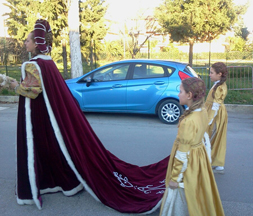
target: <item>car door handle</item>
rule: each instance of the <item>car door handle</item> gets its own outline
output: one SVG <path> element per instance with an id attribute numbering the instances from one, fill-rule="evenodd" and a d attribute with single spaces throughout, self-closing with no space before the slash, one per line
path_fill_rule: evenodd
<path id="1" fill-rule="evenodd" d="M 121 88 L 123 86 L 120 84 L 116 84 L 111 87 L 115 88 Z"/>
<path id="2" fill-rule="evenodd" d="M 163 81 L 157 81 L 153 84 L 158 85 L 162 85 L 166 83 Z"/>

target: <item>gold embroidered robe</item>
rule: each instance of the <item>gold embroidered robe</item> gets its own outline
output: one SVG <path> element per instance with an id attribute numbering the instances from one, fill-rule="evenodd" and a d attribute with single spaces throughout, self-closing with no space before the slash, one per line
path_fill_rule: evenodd
<path id="1" fill-rule="evenodd" d="M 208 133 L 210 138 L 212 151 L 211 155 L 212 157 L 212 165 L 215 166 L 224 166 L 225 162 L 226 148 L 226 144 L 227 126 L 228 118 L 226 108 L 224 104 L 224 101 L 227 94 L 227 87 L 226 83 L 221 84 L 223 85 L 218 86 L 215 92 L 215 97 L 213 98 L 212 96 L 213 88 L 210 90 L 205 103 L 205 108 L 207 109 L 209 121 Z"/>
<path id="2" fill-rule="evenodd" d="M 219 194 L 208 156 L 203 141 L 204 134 L 208 126 L 208 119 L 206 110 L 203 108 L 202 110 L 193 112 L 183 119 L 179 126 L 178 133 L 172 149 L 168 166 L 166 177 L 166 189 L 163 200 L 161 210 L 163 213 L 163 208 L 166 204 L 166 199 L 168 191 L 168 185 L 170 180 L 178 183 L 179 176 L 183 175 L 179 183 L 183 184 L 185 196 L 187 202 L 188 210 L 190 216 L 202 216 L 206 215 L 219 216 L 225 215 L 223 209 Z M 178 159 L 178 151 L 187 155 L 187 161 L 186 163 Z M 183 168 L 186 164 L 186 170 L 182 172 Z M 166 213 L 161 215 L 167 215 Z"/>

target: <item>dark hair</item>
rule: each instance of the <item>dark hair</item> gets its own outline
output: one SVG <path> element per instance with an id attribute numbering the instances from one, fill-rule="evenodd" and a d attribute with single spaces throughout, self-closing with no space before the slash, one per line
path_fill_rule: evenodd
<path id="1" fill-rule="evenodd" d="M 46 45 L 52 44 L 53 38 L 52 32 L 47 32 L 45 36 Z M 32 53 L 33 56 L 35 56 L 39 54 L 43 54 L 42 53 L 36 46 L 35 53 Z M 31 38 L 35 44 L 34 35 L 34 31 L 32 31 L 31 34 Z"/>
<path id="2" fill-rule="evenodd" d="M 206 87 L 204 81 L 200 79 L 195 77 L 190 77 L 192 78 L 189 78 L 182 80 L 182 85 L 186 93 L 192 92 L 190 93 L 192 93 L 193 102 L 189 108 L 190 109 L 186 110 L 180 118 L 179 124 L 187 115 L 188 115 L 194 110 L 202 107 L 204 103 L 204 100 L 206 92 Z"/>
<path id="3" fill-rule="evenodd" d="M 214 99 L 215 92 L 218 86 L 222 85 L 227 79 L 227 76 L 228 72 L 227 68 L 225 64 L 221 62 L 217 62 L 215 63 L 211 66 L 214 70 L 216 74 L 222 73 L 220 74 L 222 74 L 221 77 L 220 82 L 219 82 L 215 85 L 213 89 L 212 96 Z"/>

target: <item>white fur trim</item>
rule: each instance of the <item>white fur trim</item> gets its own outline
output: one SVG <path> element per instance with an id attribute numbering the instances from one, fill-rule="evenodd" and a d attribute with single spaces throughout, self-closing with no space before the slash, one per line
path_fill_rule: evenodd
<path id="1" fill-rule="evenodd" d="M 34 202 L 39 209 L 41 209 L 41 204 L 37 197 L 38 197 L 38 189 L 36 184 L 36 180 L 34 164 L 34 144 L 32 127 L 31 116 L 31 107 L 30 109 L 31 99 L 27 97 L 25 99 L 25 109 L 26 129 L 27 149 L 28 157 L 27 161 L 28 165 L 28 172 L 29 180 L 31 188 L 31 191 L 33 199 Z M 25 65 L 30 62 L 25 62 L 22 66 L 21 70 L 22 76 L 23 80 L 24 79 L 26 75 L 25 70 Z"/>
<path id="2" fill-rule="evenodd" d="M 181 185 L 182 186 L 183 186 L 181 182 L 183 178 L 183 171 L 184 173 L 187 168 L 188 160 L 188 155 L 190 154 L 189 150 L 188 152 L 182 152 L 177 150 L 176 153 L 175 158 L 176 158 L 181 161 L 183 162 L 183 166 L 182 167 L 181 172 L 178 177 L 177 180 L 178 184 L 180 181 Z"/>
<path id="3" fill-rule="evenodd" d="M 71 196 L 75 194 L 83 189 L 83 186 L 84 185 L 80 184 L 75 188 L 73 188 L 73 189 L 69 191 L 65 191 L 60 187 L 49 188 L 41 190 L 40 191 L 41 194 L 52 193 L 53 193 L 61 191 L 63 194 L 67 196 Z"/>
<path id="4" fill-rule="evenodd" d="M 28 172 L 31 189 L 33 199 L 38 208 L 41 209 L 41 205 L 39 200 L 37 199 L 38 195 L 38 190 L 36 184 L 35 170 L 34 163 L 34 144 L 32 128 L 31 115 L 31 109 L 30 107 L 31 103 L 31 99 L 27 97 L 25 99 L 25 103 L 26 129 L 27 142 L 28 154 Z"/>
<path id="5" fill-rule="evenodd" d="M 31 59 L 37 60 L 36 59 L 50 60 L 52 60 L 51 56 L 40 54 L 36 56 Z M 29 62 L 27 63 L 32 63 L 30 62 Z"/>
<path id="6" fill-rule="evenodd" d="M 23 205 L 27 204 L 30 205 L 35 204 L 34 201 L 34 200 L 23 199 L 19 199 L 17 196 L 17 202 L 19 205 Z"/>
<path id="7" fill-rule="evenodd" d="M 65 158 L 67 161 L 69 165 L 75 174 L 77 178 L 83 185 L 86 191 L 90 193 L 97 201 L 100 201 L 91 189 L 87 184 L 86 182 L 81 176 L 78 172 L 69 154 L 65 144 L 59 127 L 54 114 L 50 103 L 48 98 L 46 90 L 44 84 L 43 79 L 40 68 L 36 62 L 31 62 L 34 63 L 39 72 L 40 77 L 41 81 L 42 89 L 43 96 L 45 101 L 48 112 L 52 126 L 54 130 L 55 134 L 56 137 L 63 154 L 64 154 Z"/>
<path id="8" fill-rule="evenodd" d="M 212 163 L 211 154 L 211 146 L 209 136 L 205 131 L 204 136 L 203 140 L 202 140 L 205 145 L 206 150 L 210 163 Z"/>

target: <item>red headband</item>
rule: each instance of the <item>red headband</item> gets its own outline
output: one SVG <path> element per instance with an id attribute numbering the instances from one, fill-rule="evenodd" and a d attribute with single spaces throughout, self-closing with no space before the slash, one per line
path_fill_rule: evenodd
<path id="1" fill-rule="evenodd" d="M 50 53 L 52 49 L 52 43 L 51 43 L 47 45 L 45 39 L 46 33 L 51 32 L 51 29 L 49 24 L 46 20 L 42 20 L 40 19 L 36 21 L 34 28 L 34 35 L 35 45 L 36 43 L 38 48 L 43 54 L 48 53 Z"/>

